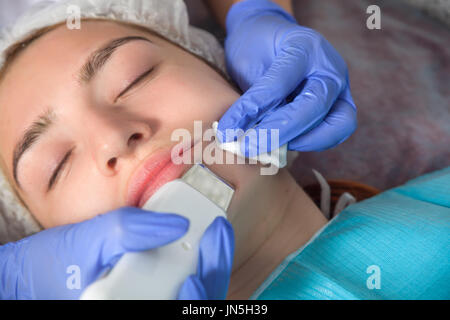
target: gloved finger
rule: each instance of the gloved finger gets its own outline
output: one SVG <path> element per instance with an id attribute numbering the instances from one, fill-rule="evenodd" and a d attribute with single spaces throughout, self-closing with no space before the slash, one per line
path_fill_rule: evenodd
<path id="1" fill-rule="evenodd" d="M 262 118 L 267 112 L 281 103 L 305 78 L 308 68 L 307 58 L 302 49 L 292 46 L 285 48 L 273 64 L 269 68 L 265 74 L 250 87 L 226 112 L 219 121 L 218 128 L 218 135 L 220 142 L 228 142 L 234 139 L 232 135 L 227 135 L 226 129 L 241 130 L 245 131 L 250 128 Z"/>
<path id="2" fill-rule="evenodd" d="M 87 247 L 86 252 L 95 252 L 95 256 L 98 256 L 99 262 L 102 266 L 112 267 L 124 253 L 136 251 L 150 250 L 162 246 L 179 238 L 185 234 L 189 226 L 189 220 L 179 215 L 167 213 L 148 212 L 134 207 L 123 207 L 119 209 L 105 214 L 100 215 L 90 220 L 81 223 L 85 225 L 80 227 L 75 225 L 66 232 L 65 239 L 69 243 L 79 243 L 76 239 L 89 239 L 86 243 Z"/>
<path id="3" fill-rule="evenodd" d="M 330 148 L 339 144 L 345 140 L 356 130 L 357 122 L 356 110 L 354 106 L 346 100 L 339 98 L 333 106 L 326 118 L 317 127 L 306 133 L 296 138 L 289 142 L 288 147 L 289 150 L 304 151 L 321 151 Z"/>
<path id="4" fill-rule="evenodd" d="M 296 137 L 310 130 L 319 124 L 325 117 L 340 93 L 340 87 L 338 83 L 331 78 L 324 76 L 316 76 L 307 79 L 303 89 L 300 94 L 295 97 L 293 101 L 283 106 L 279 107 L 261 120 L 252 133 L 252 137 L 241 143 L 241 151 L 247 156 L 253 156 L 260 153 L 269 152 L 274 148 L 278 148 L 287 143 Z"/>
<path id="5" fill-rule="evenodd" d="M 196 275 L 191 275 L 186 279 L 178 293 L 177 300 L 205 300 L 207 299 L 207 295 L 205 289 L 203 285 Z"/>
<path id="6" fill-rule="evenodd" d="M 234 252 L 234 232 L 230 223 L 224 217 L 217 217 L 207 229 L 202 237 L 200 243 L 199 258 L 197 271 L 197 275 L 204 287 L 208 298 L 214 300 L 225 299 L 228 289 L 232 268 Z"/>
<path id="7" fill-rule="evenodd" d="M 128 251 L 137 251 L 153 249 L 167 244 L 176 240 L 185 234 L 189 227 L 189 220 L 181 215 L 169 213 L 151 212 L 132 207 L 128 207 L 119 221 L 123 229 L 120 233 L 122 247 Z"/>
<path id="8" fill-rule="evenodd" d="M 352 107 L 355 111 L 355 113 L 357 109 L 352 97 L 350 89 L 350 85 L 348 84 L 347 86 L 345 90 L 343 91 L 339 97 L 341 99 L 345 101 L 350 105 L 352 106 Z M 348 79 L 347 78 L 347 83 L 348 83 Z"/>

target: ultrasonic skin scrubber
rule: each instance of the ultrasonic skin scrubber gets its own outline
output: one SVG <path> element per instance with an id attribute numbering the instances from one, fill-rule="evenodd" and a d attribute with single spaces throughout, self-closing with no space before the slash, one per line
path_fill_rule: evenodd
<path id="1" fill-rule="evenodd" d="M 190 223 L 187 233 L 179 239 L 169 244 L 149 251 L 128 253 L 122 256 L 113 269 L 85 289 L 80 298 L 84 300 L 121 299 L 176 299 L 179 290 L 188 276 L 196 273 L 197 268 L 200 240 L 207 228 L 218 215 L 226 218 L 226 212 L 233 196 L 234 189 L 202 164 L 195 164 L 180 178 L 164 184 L 147 202 L 143 207 L 144 210 L 159 212 L 167 212 L 179 214 L 189 219 Z"/>

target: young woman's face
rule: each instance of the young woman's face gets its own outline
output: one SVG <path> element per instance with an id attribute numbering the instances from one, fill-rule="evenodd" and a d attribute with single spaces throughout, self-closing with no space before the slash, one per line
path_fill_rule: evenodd
<path id="1" fill-rule="evenodd" d="M 17 177 L 20 187 L 14 182 L 15 187 L 38 221 L 46 228 L 68 223 L 78 222 L 126 205 L 131 178 L 149 157 L 166 151 L 179 142 L 171 140 L 172 131 L 183 127 L 193 132 L 194 120 L 202 120 L 204 129 L 219 118 L 240 95 L 218 73 L 201 60 L 163 39 L 143 31 L 111 22 L 84 21 L 81 30 L 69 30 L 63 25 L 39 38 L 23 51 L 11 66 L 0 85 L 0 153 L 5 163 L 8 176 L 13 180 L 13 160 L 15 147 L 22 139 L 23 134 L 40 115 L 50 115 L 53 123 L 23 154 L 17 164 Z M 221 171 L 226 178 L 238 185 L 259 171 L 254 167 L 249 174 L 248 166 L 234 166 L 234 171 Z M 108 58 L 108 54 L 100 55 L 96 65 L 83 69 L 84 65 L 93 52 L 116 40 L 115 48 Z M 60 172 L 52 179 L 59 166 Z M 190 166 L 183 166 L 184 173 Z M 144 37 L 148 41 L 134 37 Z M 48 190 L 51 179 L 52 187 Z"/>

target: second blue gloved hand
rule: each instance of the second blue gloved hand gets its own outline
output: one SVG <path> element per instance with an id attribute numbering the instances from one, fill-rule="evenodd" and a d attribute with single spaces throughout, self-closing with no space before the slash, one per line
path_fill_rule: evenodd
<path id="1" fill-rule="evenodd" d="M 9 243 L 0 247 L 0 299 L 78 299 L 84 289 L 106 271 L 113 267 L 122 256 L 128 252 L 149 250 L 162 246 L 183 236 L 189 227 L 189 221 L 185 218 L 178 215 L 166 213 L 151 213 L 132 207 L 124 207 L 119 209 L 76 224 L 65 225 L 45 230 L 16 242 Z"/>
<path id="2" fill-rule="evenodd" d="M 226 141 L 231 141 L 234 137 L 226 134 L 226 129 L 241 129 L 245 131 L 256 125 L 255 130 L 258 135 L 261 129 L 268 129 L 268 147 L 266 151 L 271 151 L 270 129 L 279 129 L 279 146 L 288 143 L 288 150 L 307 151 L 320 151 L 334 146 L 345 140 L 353 133 L 357 126 L 356 107 L 351 96 L 347 68 L 343 59 L 325 38 L 315 31 L 297 24 L 294 18 L 279 6 L 267 0 L 245 0 L 232 6 L 228 14 L 226 23 L 227 33 L 225 44 L 226 59 L 228 72 L 245 93 L 231 107 L 220 120 L 218 125 L 219 137 Z M 242 151 L 248 156 L 250 143 L 242 146 Z"/>
<path id="3" fill-rule="evenodd" d="M 180 289 L 177 299 L 189 300 L 193 299 L 206 300 L 221 300 L 226 298 L 229 283 L 231 274 L 234 251 L 234 233 L 231 225 L 224 217 L 217 217 L 204 233 L 200 242 L 199 257 L 197 269 L 197 274 L 189 276 Z"/>

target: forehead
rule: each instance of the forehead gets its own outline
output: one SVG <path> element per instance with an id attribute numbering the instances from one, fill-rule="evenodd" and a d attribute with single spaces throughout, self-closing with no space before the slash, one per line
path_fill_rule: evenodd
<path id="1" fill-rule="evenodd" d="M 106 20 L 87 20 L 82 22 L 81 29 L 68 29 L 64 23 L 60 25 L 40 36 L 17 55 L 12 63 L 12 66 L 21 65 L 23 68 L 14 68 L 14 78 L 18 77 L 24 69 L 24 65 L 28 71 L 23 73 L 29 74 L 30 70 L 44 67 L 58 66 L 58 62 L 65 64 L 73 64 L 78 60 L 85 60 L 83 53 L 89 54 L 92 49 L 98 47 L 102 41 L 106 43 L 106 40 L 129 35 L 139 35 L 147 37 L 157 44 L 161 45 L 167 42 L 152 32 L 142 27 Z M 6 78 L 10 73 L 6 72 Z"/>
<path id="2" fill-rule="evenodd" d="M 145 36 L 160 46 L 170 47 L 164 40 L 150 33 L 129 26 L 107 21 L 83 21 L 80 30 L 70 30 L 64 24 L 45 34 L 33 42 L 22 52 L 15 59 L 0 83 L 0 154 L 4 160 L 7 171 L 12 173 L 12 166 L 11 162 L 14 145 L 25 128 L 42 110 L 53 95 L 61 95 L 78 83 L 78 72 L 92 51 L 108 41 L 122 36 L 137 35 Z"/>
<path id="3" fill-rule="evenodd" d="M 151 30 L 146 30 L 142 27 L 134 26 L 106 20 L 87 20 L 82 22 L 80 31 L 76 29 L 72 30 L 68 29 L 65 24 L 60 25 L 40 36 L 19 53 L 14 59 L 11 65 L 1 79 L 3 84 L 5 79 L 14 80 L 25 77 L 28 79 L 32 71 L 36 72 L 32 75 L 37 75 L 45 66 L 46 70 L 59 69 L 64 65 L 66 71 L 69 66 L 80 66 L 93 49 L 97 49 L 102 43 L 106 43 L 109 40 L 125 36 L 143 36 L 149 38 L 155 43 L 163 47 L 170 48 L 170 43 L 156 35 Z M 11 68 L 15 71 L 10 72 Z"/>

